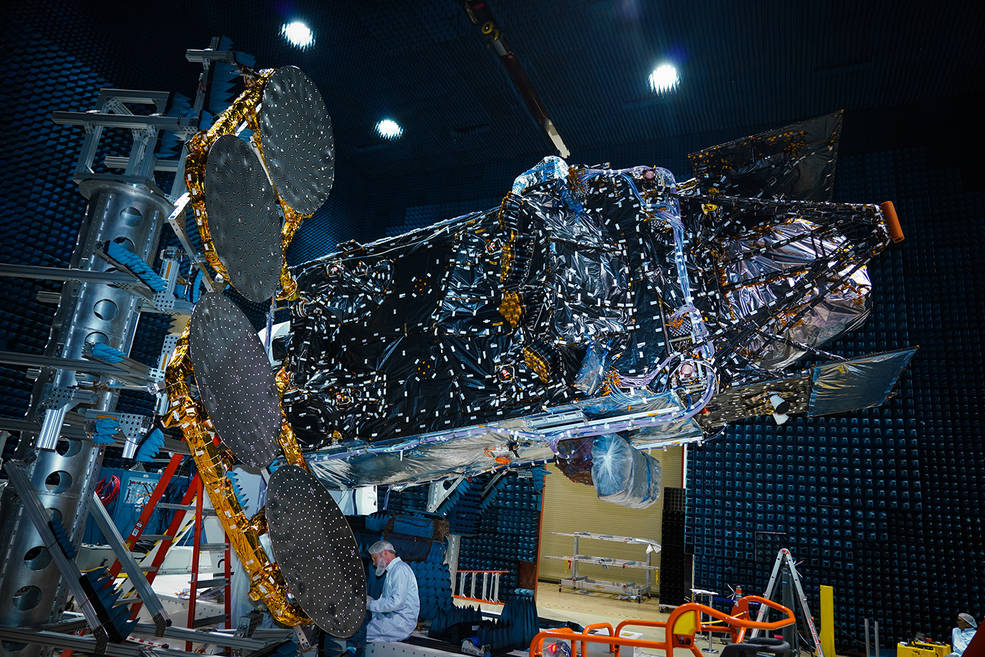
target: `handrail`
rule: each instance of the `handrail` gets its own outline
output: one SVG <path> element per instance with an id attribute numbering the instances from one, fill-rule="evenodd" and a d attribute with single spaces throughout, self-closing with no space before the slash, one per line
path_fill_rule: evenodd
<path id="1" fill-rule="evenodd" d="M 572 657 L 579 657 L 577 649 L 577 643 L 603 643 L 612 646 L 626 646 L 657 649 L 666 649 L 666 644 L 651 640 L 632 639 L 616 636 L 592 635 L 577 633 L 565 628 L 551 630 L 545 630 L 538 633 L 531 642 L 529 650 L 529 657 L 541 657 L 543 653 L 542 645 L 545 638 L 555 638 L 570 641 L 574 647 Z M 702 657 L 699 652 L 697 657 Z"/>
<path id="2" fill-rule="evenodd" d="M 668 631 L 667 627 L 672 627 L 669 623 L 669 617 L 667 621 L 655 621 L 635 619 L 627 619 L 619 623 L 616 627 L 615 636 L 621 638 L 621 632 L 623 628 L 628 626 L 661 628 L 665 630 L 665 640 L 662 644 L 658 642 L 657 648 L 668 650 L 668 644 L 671 640 L 672 633 Z M 614 654 L 618 657 L 620 653 L 618 645 L 613 645 Z M 673 654 L 673 645 L 669 649 L 669 654 Z M 701 657 L 700 653 L 697 657 Z"/>
<path id="3" fill-rule="evenodd" d="M 796 622 L 793 611 L 780 604 L 761 596 L 749 595 L 740 599 L 736 604 L 747 609 L 750 602 L 755 602 L 778 611 L 784 614 L 784 618 L 773 622 L 757 621 L 750 618 L 745 619 L 730 615 L 708 606 L 696 603 L 699 612 L 696 632 L 701 630 L 700 612 L 728 623 L 733 630 L 733 641 L 740 644 L 743 640 L 747 629 L 755 629 L 772 630 L 788 626 Z M 671 621 L 676 620 L 675 615 L 677 608 L 668 619 L 669 626 L 673 628 Z"/>
<path id="4" fill-rule="evenodd" d="M 625 627 L 629 626 L 640 627 L 649 627 L 664 628 L 668 626 L 668 621 L 654 621 L 634 619 L 627 619 L 617 624 L 615 634 L 617 636 L 621 635 L 621 630 Z"/>
<path id="5" fill-rule="evenodd" d="M 617 625 L 614 632 L 608 623 L 598 623 L 587 626 L 582 633 L 575 633 L 568 628 L 541 631 L 532 639 L 529 650 L 530 657 L 540 657 L 543 653 L 543 643 L 546 638 L 556 638 L 571 641 L 573 657 L 579 657 L 577 643 L 581 643 L 582 657 L 587 654 L 587 643 L 603 643 L 609 645 L 610 649 L 618 657 L 620 645 L 663 650 L 668 657 L 673 657 L 674 648 L 686 648 L 697 657 L 704 657 L 693 641 L 693 636 L 704 629 L 701 619 L 702 613 L 726 623 L 733 635 L 734 642 L 741 642 L 747 629 L 774 630 L 793 624 L 796 620 L 792 610 L 760 596 L 750 595 L 739 600 L 747 610 L 749 602 L 756 602 L 784 613 L 784 618 L 771 622 L 760 621 L 737 617 L 699 603 L 689 603 L 679 606 L 672 611 L 666 622 L 635 619 L 627 619 Z M 629 626 L 663 628 L 665 632 L 664 641 L 633 639 L 620 636 L 622 629 Z M 674 634 L 674 628 L 683 615 L 694 612 L 696 616 L 693 631 L 685 635 Z M 588 634 L 590 630 L 608 627 L 610 636 Z M 715 631 L 727 631 L 720 627 L 708 628 Z"/>
<path id="6" fill-rule="evenodd" d="M 615 636 L 615 632 L 611 624 L 607 622 L 600 622 L 585 626 L 583 629 L 582 634 L 589 634 L 591 630 L 598 629 L 608 629 L 609 636 Z M 582 656 L 587 655 L 587 647 L 585 642 L 582 642 Z M 615 653 L 616 649 L 614 645 L 610 645 L 609 652 Z"/>
<path id="7" fill-rule="evenodd" d="M 756 602 L 783 613 L 785 617 L 777 621 L 772 622 L 758 621 L 739 618 L 709 607 L 713 613 L 709 614 L 734 626 L 750 629 L 763 629 L 768 630 L 781 628 L 793 624 L 796 620 L 793 611 L 781 604 L 764 597 L 755 595 L 748 595 L 741 598 L 739 602 Z"/>

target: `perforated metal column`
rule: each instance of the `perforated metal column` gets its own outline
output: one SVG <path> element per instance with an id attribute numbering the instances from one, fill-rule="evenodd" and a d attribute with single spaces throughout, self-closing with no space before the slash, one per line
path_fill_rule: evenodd
<path id="1" fill-rule="evenodd" d="M 43 420 L 39 437 L 23 436 L 16 457 L 25 461 L 28 475 L 46 508 L 63 523 L 72 541 L 77 544 L 84 530 L 86 515 L 82 501 L 90 497 L 103 452 L 88 441 L 69 441 L 60 437 L 62 414 L 53 403 L 52 391 L 65 391 L 76 384 L 90 380 L 86 374 L 60 370 L 42 372 L 32 391 L 32 414 Z M 0 503 L 0 574 L 0 626 L 36 626 L 51 620 L 65 605 L 66 592 L 59 582 L 59 574 L 31 522 L 21 514 L 20 503 L 13 491 L 7 488 Z M 126 245 L 146 260 L 152 261 L 171 204 L 157 189 L 105 179 L 82 180 L 79 191 L 90 201 L 70 266 L 97 271 L 109 271 L 110 265 L 94 254 L 104 242 L 122 238 Z M 139 318 L 139 299 L 122 290 L 97 283 L 67 282 L 64 287 L 44 355 L 79 360 L 85 344 L 101 342 L 127 353 Z M 5 641 L 0 648 L 0 655 L 22 657 L 36 655 L 40 648 Z M 113 409 L 117 394 L 104 391 L 93 406 L 101 410 Z M 36 449 L 42 442 L 48 449 Z"/>

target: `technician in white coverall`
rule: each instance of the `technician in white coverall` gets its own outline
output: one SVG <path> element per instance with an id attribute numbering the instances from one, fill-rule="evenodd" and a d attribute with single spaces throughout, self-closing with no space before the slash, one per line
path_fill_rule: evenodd
<path id="1" fill-rule="evenodd" d="M 371 546 L 369 550 L 377 576 L 386 575 L 381 596 L 377 600 L 367 596 L 367 608 L 373 615 L 366 628 L 366 639 L 367 643 L 400 641 L 409 637 L 417 625 L 420 605 L 416 576 L 409 565 L 396 555 L 393 545 L 386 541 L 378 541 Z"/>
<path id="2" fill-rule="evenodd" d="M 961 657 L 964 653 L 967 647 L 977 630 L 977 622 L 971 614 L 965 613 L 959 613 L 957 619 L 957 625 L 952 631 L 952 646 L 953 652 L 946 657 Z"/>

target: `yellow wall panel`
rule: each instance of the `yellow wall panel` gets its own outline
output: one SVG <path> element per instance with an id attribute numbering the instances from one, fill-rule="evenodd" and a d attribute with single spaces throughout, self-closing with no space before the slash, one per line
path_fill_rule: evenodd
<path id="1" fill-rule="evenodd" d="M 570 571 L 564 561 L 544 558 L 544 555 L 571 555 L 573 547 L 573 538 L 554 535 L 555 531 L 583 531 L 646 538 L 660 542 L 663 501 L 662 495 L 654 505 L 645 509 L 632 509 L 600 501 L 595 494 L 594 487 L 575 483 L 565 477 L 555 465 L 550 465 L 545 486 L 543 518 L 540 537 L 540 558 L 539 576 L 541 580 L 558 581 L 561 577 L 570 576 Z M 581 538 L 578 551 L 582 554 L 633 560 L 645 560 L 645 546 L 600 541 Z M 676 447 L 665 450 L 654 450 L 649 454 L 661 462 L 661 487 L 681 487 L 682 447 Z M 626 568 L 605 568 L 589 564 L 579 564 L 579 575 L 619 582 L 645 582 L 645 571 Z M 659 565 L 659 553 L 652 556 L 653 565 Z M 656 588 L 656 570 L 653 581 Z"/>

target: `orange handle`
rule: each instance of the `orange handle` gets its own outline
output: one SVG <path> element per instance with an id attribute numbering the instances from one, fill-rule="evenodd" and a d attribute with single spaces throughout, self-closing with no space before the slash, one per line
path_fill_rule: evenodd
<path id="1" fill-rule="evenodd" d="M 904 235 L 894 205 L 891 201 L 887 201 L 880 204 L 883 215 L 890 237 L 894 243 L 898 243 L 904 240 Z"/>
<path id="2" fill-rule="evenodd" d="M 781 612 L 784 614 L 784 618 L 773 622 L 761 622 L 749 619 L 738 618 L 704 605 L 696 605 L 701 612 L 724 621 L 733 627 L 770 630 L 785 627 L 794 623 L 796 619 L 792 611 L 784 606 L 761 596 L 750 595 L 744 597 L 741 601 L 756 602 Z"/>

